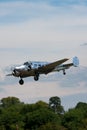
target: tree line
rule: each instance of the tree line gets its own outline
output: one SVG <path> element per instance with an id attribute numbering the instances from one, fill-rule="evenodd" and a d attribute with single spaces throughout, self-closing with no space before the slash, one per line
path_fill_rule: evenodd
<path id="1" fill-rule="evenodd" d="M 74 108 L 70 109 L 67 111 L 65 111 L 63 106 L 61 104 L 61 100 L 59 97 L 55 96 L 56 97 L 52 97 L 49 99 L 49 103 L 43 102 L 44 101 L 39 101 L 35 103 L 31 104 L 25 104 L 25 103 L 20 101 L 17 97 L 10 97 L 2 98 L 0 101 L 0 130 L 87 130 L 87 103 L 79 102 Z"/>

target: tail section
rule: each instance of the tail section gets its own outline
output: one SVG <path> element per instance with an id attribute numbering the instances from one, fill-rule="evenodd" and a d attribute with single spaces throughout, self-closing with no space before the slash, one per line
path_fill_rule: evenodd
<path id="1" fill-rule="evenodd" d="M 73 59 L 73 65 L 74 67 L 78 67 L 79 65 L 79 61 L 78 57 L 75 56 Z"/>

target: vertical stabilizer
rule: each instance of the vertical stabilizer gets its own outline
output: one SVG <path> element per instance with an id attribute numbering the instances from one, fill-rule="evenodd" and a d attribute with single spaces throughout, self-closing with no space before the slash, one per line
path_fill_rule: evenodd
<path id="1" fill-rule="evenodd" d="M 73 59 L 73 64 L 75 67 L 79 66 L 79 61 L 78 57 L 75 56 Z"/>

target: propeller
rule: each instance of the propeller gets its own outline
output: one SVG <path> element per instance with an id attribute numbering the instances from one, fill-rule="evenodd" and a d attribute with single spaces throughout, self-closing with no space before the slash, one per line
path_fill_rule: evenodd
<path id="1" fill-rule="evenodd" d="M 6 76 L 11 76 L 15 74 L 16 73 L 15 68 L 15 66 L 8 66 L 5 68 L 5 72 L 10 74 L 6 74 Z"/>

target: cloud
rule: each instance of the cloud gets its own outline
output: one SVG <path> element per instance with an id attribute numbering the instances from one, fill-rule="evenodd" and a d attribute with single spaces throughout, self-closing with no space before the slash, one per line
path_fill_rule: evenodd
<path id="1" fill-rule="evenodd" d="M 83 44 L 80 45 L 82 46 L 87 46 L 87 43 L 83 43 Z"/>
<path id="2" fill-rule="evenodd" d="M 79 0 L 75 1 L 67 0 L 43 0 L 45 1 L 39 0 L 29 0 L 24 1 L 24 0 L 19 1 L 7 1 L 0 3 L 0 56 L 1 62 L 0 67 L 3 68 L 7 66 L 11 66 L 17 64 L 21 64 L 27 60 L 31 60 L 48 61 L 48 62 L 58 60 L 62 58 L 70 58 L 75 55 L 79 57 L 80 61 L 80 65 L 84 66 L 85 64 L 87 67 L 87 59 L 86 57 L 87 49 L 79 46 L 81 43 L 85 43 L 87 39 L 87 11 L 86 2 L 85 0 L 81 1 Z M 60 73 L 46 76 L 41 76 L 39 82 L 34 82 L 32 77 L 25 79 L 25 83 L 23 87 L 18 84 L 19 78 L 7 77 L 4 78 L 1 70 L 0 90 L 0 98 L 7 96 L 16 96 L 20 98 L 26 100 L 30 99 L 32 100 L 46 98 L 56 95 L 61 96 L 69 96 L 74 94 L 78 94 L 87 92 L 86 85 L 87 87 L 87 77 L 86 72 L 87 68 L 78 69 L 74 68 L 66 71 L 68 75 L 64 76 Z M 85 46 L 87 44 L 82 44 Z M 8 74 L 11 71 L 9 70 Z M 73 70 L 76 69 L 76 71 Z"/>
<path id="3" fill-rule="evenodd" d="M 49 97 L 54 95 L 58 95 L 61 96 L 74 94 L 83 93 L 87 91 L 86 87 L 87 85 L 87 72 L 86 74 L 87 67 L 81 67 L 79 68 L 70 68 L 70 70 L 66 70 L 66 76 L 61 73 L 63 72 L 56 73 L 45 75 L 41 75 L 39 81 L 37 82 L 34 81 L 33 77 L 29 77 L 24 79 L 25 83 L 22 87 L 20 91 L 20 85 L 18 83 L 19 79 L 18 78 L 10 77 L 5 78 L 5 79 L 1 85 L 0 86 L 5 86 L 3 87 L 10 95 L 10 92 L 14 92 L 15 94 L 20 92 L 21 95 L 24 95 L 22 94 L 23 92 L 25 96 L 28 93 L 26 92 L 25 91 L 29 90 L 28 94 L 29 93 L 32 93 L 28 95 L 30 95 L 30 98 L 33 94 L 34 97 L 45 97 L 49 96 Z M 37 93 L 35 96 L 34 92 L 40 92 L 37 96 Z M 14 89 L 18 89 L 18 91 L 17 91 Z M 17 95 L 18 97 L 18 94 Z"/>
<path id="4" fill-rule="evenodd" d="M 24 2 L 24 1 L 16 1 L 12 2 L 1 3 L 0 12 L 1 12 L 0 29 L 0 37 L 1 35 L 0 42 L 0 48 L 4 51 L 0 51 L 0 55 L 4 57 L 3 60 L 2 64 L 6 63 L 5 58 L 9 59 L 7 63 L 10 64 L 21 63 L 28 57 L 27 59 L 34 60 L 58 60 L 59 58 L 63 58 L 66 54 L 66 57 L 72 57 L 73 55 L 77 55 L 82 60 L 86 52 L 87 51 L 82 50 L 78 47 L 82 42 L 86 41 L 87 25 L 87 20 L 86 16 L 87 12 L 87 9 L 85 5 L 77 4 L 73 4 L 66 6 L 62 6 L 62 5 L 57 7 L 50 4 L 50 1 L 41 2 L 29 1 Z M 62 1 L 58 1 L 62 3 L 64 2 Z M 83 62 L 86 62 L 85 58 Z M 57 2 L 56 0 L 55 3 Z M 9 49 L 4 49 L 7 48 Z"/>
<path id="5" fill-rule="evenodd" d="M 44 1 L 29 1 L 23 2 L 25 1 L 20 1 L 6 2 L 6 3 L 4 2 L 0 4 L 0 12 L 1 12 L 0 14 L 1 18 L 0 22 L 8 23 L 12 23 L 23 22 L 27 20 L 36 19 L 42 17 L 46 17 L 47 19 L 48 15 L 50 17 L 55 14 L 58 15 L 66 14 L 66 13 L 70 14 L 71 17 L 71 12 L 74 16 L 76 13 L 76 12 L 79 13 L 79 11 L 81 16 L 81 12 L 85 13 L 86 15 L 85 11 L 87 11 L 87 7 L 86 9 L 85 5 L 78 5 L 80 4 L 73 5 L 72 2 L 67 1 L 63 2 L 65 1 L 56 1 L 50 0 L 52 1 L 46 0 L 46 1 L 42 2 Z M 53 5 L 53 4 L 58 5 L 58 4 L 61 5 L 58 3 L 71 3 L 71 4 L 67 6 L 69 7 L 65 6 L 61 6 L 63 5 L 56 7 L 51 5 Z M 74 13 L 75 11 L 75 14 L 72 13 Z M 51 2 L 52 4 L 50 4 Z"/>
<path id="6" fill-rule="evenodd" d="M 65 110 L 67 110 L 71 108 L 73 108 L 78 104 L 76 103 L 83 102 L 87 103 L 87 93 L 81 93 L 79 94 L 75 94 L 67 96 L 61 97 L 61 102 L 64 107 Z"/>

